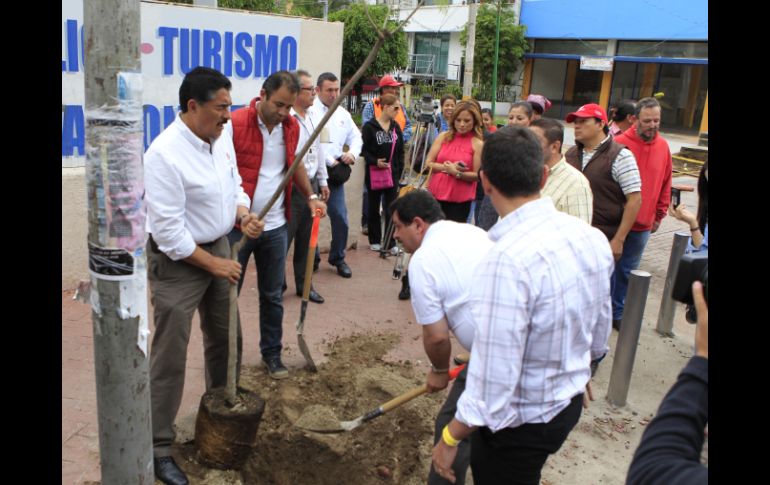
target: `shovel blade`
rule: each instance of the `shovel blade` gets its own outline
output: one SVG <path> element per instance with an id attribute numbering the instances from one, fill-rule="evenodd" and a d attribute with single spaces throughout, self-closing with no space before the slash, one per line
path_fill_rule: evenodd
<path id="1" fill-rule="evenodd" d="M 313 360 L 303 334 L 299 333 L 298 336 L 298 345 L 302 354 L 306 361 L 308 369 L 312 372 L 317 372 L 317 367 Z"/>

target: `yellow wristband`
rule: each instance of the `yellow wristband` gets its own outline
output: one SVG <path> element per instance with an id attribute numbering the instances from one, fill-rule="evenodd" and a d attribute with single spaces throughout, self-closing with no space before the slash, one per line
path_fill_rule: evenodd
<path id="1" fill-rule="evenodd" d="M 442 434 L 442 438 L 445 443 L 449 446 L 452 447 L 457 447 L 460 442 L 460 440 L 456 440 L 451 434 L 449 430 L 448 425 L 446 425 L 443 429 Z"/>

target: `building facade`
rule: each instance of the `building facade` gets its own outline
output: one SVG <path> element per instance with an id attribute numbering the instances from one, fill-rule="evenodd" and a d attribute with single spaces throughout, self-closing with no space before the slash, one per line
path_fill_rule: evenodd
<path id="1" fill-rule="evenodd" d="M 605 108 L 620 99 L 637 99 L 656 94 L 662 106 L 662 123 L 667 130 L 693 133 L 708 132 L 708 0 L 679 0 L 675 2 L 660 0 L 594 0 L 577 2 L 573 0 L 521 0 L 521 23 L 526 25 L 530 51 L 526 56 L 522 98 L 532 93 L 543 94 L 554 103 L 545 116 L 561 119 L 584 103 L 597 102 Z"/>

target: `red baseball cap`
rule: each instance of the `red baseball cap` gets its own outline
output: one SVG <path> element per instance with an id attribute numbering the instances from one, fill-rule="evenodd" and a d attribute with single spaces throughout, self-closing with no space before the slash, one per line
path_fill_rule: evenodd
<path id="1" fill-rule="evenodd" d="M 605 111 L 599 104 L 591 103 L 581 106 L 577 111 L 568 114 L 565 119 L 567 123 L 572 123 L 575 118 L 598 118 L 607 123 L 608 119 Z"/>
<path id="2" fill-rule="evenodd" d="M 379 82 L 379 86 L 380 88 L 388 86 L 398 87 L 403 86 L 403 83 L 400 83 L 395 80 L 391 75 L 386 75 L 381 78 Z"/>

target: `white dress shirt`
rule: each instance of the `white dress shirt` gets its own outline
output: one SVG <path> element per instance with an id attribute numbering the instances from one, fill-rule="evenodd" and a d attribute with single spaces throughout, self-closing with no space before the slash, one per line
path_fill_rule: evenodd
<path id="1" fill-rule="evenodd" d="M 323 149 L 327 166 L 333 165 L 342 154 L 344 145 L 348 145 L 349 151 L 355 158 L 359 157 L 363 143 L 360 131 L 353 121 L 351 116 L 347 110 L 339 106 L 334 112 L 324 128 L 328 130 L 329 138 L 329 142 L 322 141 Z M 309 111 L 313 123 L 316 127 L 329 109 L 317 97 Z"/>
<path id="2" fill-rule="evenodd" d="M 311 146 L 306 153 L 303 160 L 308 177 L 312 181 L 314 176 L 321 187 L 327 186 L 327 180 L 328 176 L 319 134 L 316 138 Z M 295 156 L 300 151 L 312 134 L 316 126 L 307 110 L 304 117 L 302 116 L 292 107 L 290 111 L 300 125 L 300 134 Z"/>
<path id="3" fill-rule="evenodd" d="M 450 328 L 462 346 L 471 351 L 475 326 L 469 303 L 471 281 L 475 269 L 493 245 L 484 230 L 475 226 L 445 220 L 432 223 L 428 229 L 419 248 L 415 251 L 409 263 L 408 270 L 412 306 L 417 322 L 423 325 L 433 324 L 446 316 Z"/>
<path id="4" fill-rule="evenodd" d="M 263 137 L 262 158 L 258 179 L 252 199 L 250 211 L 255 214 L 259 214 L 272 196 L 284 177 L 286 168 L 286 149 L 284 143 L 282 122 L 273 127 L 272 132 L 268 132 L 267 127 L 257 114 L 258 126 Z M 272 230 L 281 227 L 287 223 L 284 206 L 285 192 L 281 191 L 277 199 L 263 219 L 265 223 L 264 231 Z M 224 129 L 232 134 L 233 128 L 232 123 L 228 122 Z"/>
<path id="5" fill-rule="evenodd" d="M 525 204 L 506 216 L 489 231 L 489 238 L 497 242 L 479 266 L 473 278 L 470 303 L 477 327 L 471 357 L 466 388 L 458 402 L 457 419 L 467 425 L 486 426 L 494 432 L 507 427 L 516 427 L 526 423 L 547 423 L 569 405 L 571 398 L 582 392 L 590 378 L 590 361 L 607 352 L 611 325 L 610 278 L 615 265 L 609 243 L 603 233 L 577 218 L 557 211 L 549 199 L 539 199 Z"/>
<path id="6" fill-rule="evenodd" d="M 225 129 L 220 137 L 210 144 L 203 141 L 190 130 L 178 114 L 174 122 L 153 141 L 144 156 L 145 201 L 147 205 L 146 230 L 151 233 L 160 250 L 174 261 L 190 257 L 198 244 L 213 242 L 231 231 L 236 221 L 237 206 L 250 207 L 249 196 L 242 189 L 231 135 Z"/>

